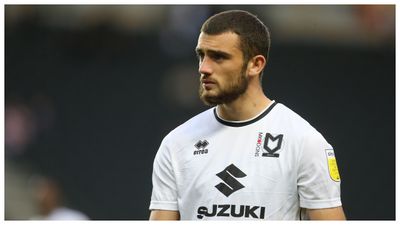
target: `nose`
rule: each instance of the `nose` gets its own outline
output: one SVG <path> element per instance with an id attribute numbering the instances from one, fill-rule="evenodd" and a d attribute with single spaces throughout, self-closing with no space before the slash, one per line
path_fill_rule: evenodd
<path id="1" fill-rule="evenodd" d="M 212 73 L 212 64 L 211 60 L 207 57 L 203 57 L 205 58 L 203 60 L 199 62 L 199 73 L 202 74 L 207 75 L 211 75 Z"/>

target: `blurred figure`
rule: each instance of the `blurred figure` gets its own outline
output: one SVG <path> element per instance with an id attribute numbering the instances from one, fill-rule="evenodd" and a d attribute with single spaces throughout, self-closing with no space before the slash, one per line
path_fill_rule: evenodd
<path id="1" fill-rule="evenodd" d="M 6 159 L 19 160 L 27 156 L 28 152 L 32 151 L 33 146 L 39 141 L 41 136 L 54 132 L 53 128 L 55 119 L 55 111 L 53 102 L 50 96 L 39 92 L 27 99 L 17 95 L 15 96 L 8 97 L 5 107 L 5 147 Z"/>
<path id="2" fill-rule="evenodd" d="M 20 156 L 24 154 L 27 147 L 32 141 L 36 133 L 36 124 L 31 109 L 25 104 L 17 102 L 14 102 L 5 106 L 5 144 L 6 156 L 12 158 Z"/>
<path id="3" fill-rule="evenodd" d="M 390 41 L 393 39 L 395 30 L 395 10 L 393 5 L 354 5 L 353 10 L 354 16 L 356 17 L 358 24 L 368 35 L 364 35 L 370 38 L 369 39 L 380 42 Z"/>
<path id="4" fill-rule="evenodd" d="M 83 213 L 73 209 L 68 208 L 64 205 L 63 192 L 61 186 L 54 179 L 47 177 L 38 176 L 33 178 L 32 181 L 35 201 L 36 199 L 39 215 L 33 217 L 32 220 L 88 220 L 89 218 Z"/>

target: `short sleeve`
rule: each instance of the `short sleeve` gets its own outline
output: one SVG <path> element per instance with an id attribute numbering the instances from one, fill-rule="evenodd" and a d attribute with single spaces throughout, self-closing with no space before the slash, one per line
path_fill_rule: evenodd
<path id="1" fill-rule="evenodd" d="M 152 182 L 153 186 L 151 200 L 149 209 L 152 210 L 158 209 L 159 210 L 171 210 L 178 211 L 177 194 L 177 190 L 175 177 L 173 167 L 173 163 L 171 155 L 164 138 L 154 160 L 152 178 Z"/>
<path id="2" fill-rule="evenodd" d="M 315 130 L 304 137 L 302 148 L 299 159 L 298 172 L 298 188 L 300 200 L 300 207 L 304 208 L 313 209 L 329 208 L 341 206 L 340 189 L 340 178 L 333 149 L 332 146 L 328 144 L 321 134 Z"/>

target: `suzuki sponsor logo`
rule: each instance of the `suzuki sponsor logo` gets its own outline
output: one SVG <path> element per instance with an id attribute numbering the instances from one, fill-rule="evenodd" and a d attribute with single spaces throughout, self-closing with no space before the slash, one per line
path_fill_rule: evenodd
<path id="1" fill-rule="evenodd" d="M 233 193 L 245 187 L 245 186 L 235 179 L 236 178 L 241 178 L 246 176 L 247 175 L 233 164 L 230 164 L 229 166 L 224 169 L 224 170 L 217 174 L 216 175 L 224 181 L 224 183 L 220 183 L 215 186 L 219 191 L 227 197 L 228 197 Z"/>
<path id="2" fill-rule="evenodd" d="M 205 217 L 225 217 L 248 218 L 263 219 L 265 218 L 266 208 L 261 206 L 238 205 L 223 204 L 219 205 L 213 204 L 210 210 L 206 207 L 201 205 L 198 209 L 197 213 L 198 213 L 197 217 L 198 219 L 202 219 Z"/>
<path id="3" fill-rule="evenodd" d="M 214 204 L 209 208 L 206 206 L 202 206 L 198 207 L 197 212 L 197 218 L 202 219 L 205 217 L 224 217 L 245 218 L 264 219 L 266 214 L 266 207 L 262 206 L 241 205 L 223 204 Z M 223 181 L 215 186 L 218 190 L 228 198 L 232 194 L 237 191 L 246 187 L 238 181 L 237 178 L 242 178 L 247 176 L 246 174 L 233 164 L 231 164 L 216 175 Z"/>

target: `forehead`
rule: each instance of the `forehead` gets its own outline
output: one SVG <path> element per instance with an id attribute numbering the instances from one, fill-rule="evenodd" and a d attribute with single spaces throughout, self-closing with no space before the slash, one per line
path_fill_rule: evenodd
<path id="1" fill-rule="evenodd" d="M 236 53 L 241 53 L 240 46 L 240 39 L 238 35 L 232 32 L 225 32 L 221 34 L 213 35 L 206 34 L 202 32 L 201 32 L 198 39 L 198 43 L 196 49 L 199 49 L 205 51 L 212 50 L 223 51 L 229 53 L 235 54 Z"/>

